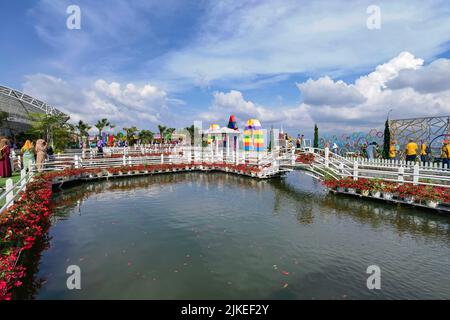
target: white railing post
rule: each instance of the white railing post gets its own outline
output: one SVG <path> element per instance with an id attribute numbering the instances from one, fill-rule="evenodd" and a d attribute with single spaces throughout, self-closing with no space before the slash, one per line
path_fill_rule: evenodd
<path id="1" fill-rule="evenodd" d="M 10 178 L 6 180 L 6 187 L 5 185 L 6 191 L 6 203 L 9 203 L 7 207 L 8 209 L 12 204 L 13 206 L 14 200 L 13 202 L 14 197 L 13 180 Z"/>
<path id="2" fill-rule="evenodd" d="M 74 164 L 76 169 L 80 168 L 79 167 L 79 164 L 78 155 L 74 155 Z"/>
<path id="3" fill-rule="evenodd" d="M 164 162 L 164 156 L 162 152 L 161 154 L 161 164 L 165 163 Z"/>
<path id="4" fill-rule="evenodd" d="M 398 181 L 399 183 L 403 183 L 404 181 L 404 169 L 406 169 L 402 166 L 400 166 L 398 170 Z"/>
<path id="5" fill-rule="evenodd" d="M 344 164 L 341 162 L 339 165 L 339 170 L 341 177 L 343 175 L 344 169 Z"/>
<path id="6" fill-rule="evenodd" d="M 21 156 L 19 155 L 17 156 L 18 168 L 21 169 L 22 169 Z"/>
<path id="7" fill-rule="evenodd" d="M 25 169 L 22 169 L 21 172 L 21 187 L 24 192 L 26 189 L 26 178 L 25 180 L 26 174 L 27 174 Z"/>
<path id="8" fill-rule="evenodd" d="M 131 154 L 128 159 L 128 163 L 131 167 L 132 163 L 132 159 Z"/>
<path id="9" fill-rule="evenodd" d="M 295 149 L 293 146 L 291 153 L 292 152 L 291 159 L 291 163 L 294 167 L 296 158 L 295 155 Z"/>
<path id="10" fill-rule="evenodd" d="M 325 166 L 328 167 L 329 167 L 329 149 L 327 146 L 325 149 Z"/>
<path id="11" fill-rule="evenodd" d="M 34 160 L 29 160 L 28 167 L 28 169 L 30 173 L 30 177 L 33 176 L 33 172 L 34 170 L 33 166 L 35 165 L 33 161 Z"/>
<path id="12" fill-rule="evenodd" d="M 123 154 L 123 165 L 126 165 L 126 156 L 127 155 Z"/>
<path id="13" fill-rule="evenodd" d="M 356 161 L 354 161 L 353 170 L 353 180 L 358 180 L 358 162 Z"/>
<path id="14" fill-rule="evenodd" d="M 16 157 L 16 155 L 15 150 L 11 150 L 10 160 L 9 158 L 11 165 L 11 169 L 13 172 L 15 168 L 14 164 L 14 161 Z"/>
<path id="15" fill-rule="evenodd" d="M 419 164 L 415 164 L 413 168 L 413 184 L 416 185 L 419 183 L 419 173 L 420 167 L 419 169 Z"/>

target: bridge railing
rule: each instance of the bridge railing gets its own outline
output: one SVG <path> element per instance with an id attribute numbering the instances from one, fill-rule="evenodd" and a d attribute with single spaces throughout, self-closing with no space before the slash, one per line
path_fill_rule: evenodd
<path id="1" fill-rule="evenodd" d="M 207 147 L 207 148 L 185 146 L 173 149 L 169 152 L 162 152 L 166 149 L 153 149 L 149 154 L 145 151 L 137 150 L 139 152 L 129 152 L 129 150 L 121 154 L 113 154 L 116 156 L 106 156 L 87 157 L 81 153 L 61 154 L 50 159 L 41 166 L 40 171 L 55 170 L 60 170 L 68 168 L 104 168 L 121 166 L 126 165 L 149 164 L 177 164 L 212 163 L 245 164 L 258 166 L 263 174 L 271 174 L 279 171 L 279 162 L 273 156 L 273 154 L 265 152 L 244 152 L 241 150 L 219 150 Z M 156 155 L 145 155 L 152 154 L 152 151 Z"/>
<path id="2" fill-rule="evenodd" d="M 18 181 L 14 183 L 12 179 L 10 178 L 6 180 L 5 191 L 0 194 L 0 215 L 5 210 L 14 204 L 14 202 L 18 197 L 21 192 L 26 190 L 26 186 L 33 176 L 33 171 L 29 170 L 27 173 L 25 169 L 21 169 L 21 176 Z"/>
<path id="3" fill-rule="evenodd" d="M 413 164 L 399 161 L 392 161 L 388 162 L 380 161 L 363 161 L 356 159 L 352 162 L 349 158 L 345 158 L 335 154 L 326 148 L 325 149 L 311 148 L 305 148 L 302 152 L 314 154 L 314 160 L 310 166 L 312 171 L 322 173 L 318 175 L 324 179 L 324 172 L 336 178 L 336 176 L 343 178 L 346 177 L 351 177 L 356 180 L 360 178 L 375 179 L 379 179 L 401 183 L 411 183 L 415 185 L 424 185 L 445 187 L 450 189 L 450 170 L 426 165 L 421 165 L 417 162 Z"/>

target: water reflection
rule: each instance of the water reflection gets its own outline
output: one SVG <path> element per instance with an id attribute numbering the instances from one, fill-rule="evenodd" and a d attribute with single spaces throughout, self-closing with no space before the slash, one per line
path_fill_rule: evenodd
<path id="1" fill-rule="evenodd" d="M 445 282 L 449 261 L 449 217 L 436 215 L 431 212 L 389 205 L 382 202 L 328 194 L 318 182 L 300 173 L 289 174 L 285 179 L 261 180 L 221 173 L 178 173 L 143 177 L 115 179 L 77 185 L 54 193 L 54 209 L 51 247 L 42 255 L 39 271 L 33 268 L 47 283 L 41 288 L 31 285 L 30 293 L 39 291 L 37 298 L 139 298 L 240 299 L 293 298 L 300 299 L 323 298 L 384 298 L 449 297 L 450 287 Z M 86 277 L 85 290 L 77 294 L 65 289 L 65 266 L 73 261 L 82 265 Z M 367 265 L 375 263 L 381 266 L 385 275 L 382 292 L 369 292 L 365 286 Z"/>
<path id="2" fill-rule="evenodd" d="M 161 192 L 171 192 L 174 185 L 180 182 L 189 185 L 203 186 L 207 191 L 211 185 L 222 190 L 240 188 L 244 193 L 246 189 L 264 195 L 274 195 L 273 214 L 281 214 L 286 205 L 296 204 L 295 211 L 298 222 L 303 225 L 313 224 L 316 214 L 349 218 L 361 224 L 368 224 L 373 228 L 382 228 L 387 225 L 393 226 L 399 234 L 408 233 L 412 235 L 444 237 L 450 240 L 450 217 L 439 215 L 431 211 L 388 204 L 374 200 L 357 198 L 350 196 L 327 194 L 319 182 L 297 173 L 287 179 L 260 180 L 222 173 L 179 173 L 110 180 L 77 185 L 68 189 L 64 189 L 55 194 L 53 203 L 54 207 L 53 222 L 67 218 L 67 214 L 74 208 L 81 216 L 83 202 L 94 194 L 117 191 L 128 191 L 132 192 L 137 189 L 144 190 L 149 194 L 156 196 Z M 300 181 L 292 181 L 296 179 Z"/>
<path id="3" fill-rule="evenodd" d="M 374 200 L 342 195 L 327 194 L 321 185 L 315 180 L 309 180 L 297 172 L 296 178 L 301 179 L 305 184 L 310 183 L 306 191 L 301 187 L 295 186 L 289 179 L 285 180 L 273 181 L 272 185 L 277 191 L 277 199 L 279 207 L 286 197 L 287 198 L 301 203 L 300 210 L 297 216 L 299 222 L 303 224 L 313 222 L 314 214 L 324 214 L 349 218 L 361 224 L 367 224 L 377 229 L 392 225 L 399 234 L 407 233 L 413 235 L 417 235 L 429 237 L 432 236 L 439 238 L 445 237 L 450 241 L 450 217 L 429 210 L 389 204 Z M 317 192 L 310 192 L 311 188 L 315 189 Z"/>

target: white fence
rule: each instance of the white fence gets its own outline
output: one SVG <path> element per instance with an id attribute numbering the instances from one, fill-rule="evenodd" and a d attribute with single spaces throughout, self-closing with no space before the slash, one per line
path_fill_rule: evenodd
<path id="1" fill-rule="evenodd" d="M 6 209 L 13 205 L 15 200 L 20 192 L 26 190 L 26 186 L 28 182 L 29 182 L 33 175 L 33 171 L 26 172 L 24 168 L 21 171 L 21 177 L 15 184 L 11 178 L 6 180 L 5 190 L 0 196 L 0 202 L 1 206 L 0 210 L 0 214 Z"/>
<path id="2" fill-rule="evenodd" d="M 424 165 L 418 162 L 413 163 L 409 163 L 402 161 L 394 161 L 378 159 L 370 160 L 343 157 L 330 152 L 328 148 L 324 149 L 307 148 L 302 152 L 314 154 L 315 159 L 310 165 L 310 170 L 323 179 L 327 174 L 336 179 L 346 177 L 351 177 L 355 180 L 360 178 L 377 179 L 401 183 L 411 183 L 415 185 L 426 185 L 450 188 L 450 170 L 433 165 L 428 163 Z"/>

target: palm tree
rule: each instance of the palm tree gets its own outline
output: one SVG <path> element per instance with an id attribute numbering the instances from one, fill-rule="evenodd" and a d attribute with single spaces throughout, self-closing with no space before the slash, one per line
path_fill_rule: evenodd
<path id="1" fill-rule="evenodd" d="M 75 124 L 75 127 L 78 131 L 79 139 L 79 143 L 85 140 L 82 139 L 86 137 L 88 137 L 88 132 L 91 128 L 91 126 L 81 120 L 80 120 L 76 126 Z"/>
<path id="2" fill-rule="evenodd" d="M 137 131 L 138 131 L 137 127 L 134 126 L 129 128 L 128 127 L 124 127 L 123 130 L 125 131 L 126 135 L 126 140 L 128 143 L 128 145 L 132 145 L 134 142 L 134 136 L 136 132 Z"/>
<path id="3" fill-rule="evenodd" d="M 154 138 L 154 134 L 152 131 L 148 130 L 141 130 L 138 135 L 138 136 L 141 141 L 141 143 L 146 144 L 150 143 Z"/>
<path id="4" fill-rule="evenodd" d="M 104 118 L 100 120 L 99 119 L 96 125 L 95 126 L 99 131 L 99 136 L 100 138 L 102 134 L 102 130 L 106 127 L 110 125 L 109 121 L 105 118 Z"/>
<path id="5" fill-rule="evenodd" d="M 168 128 L 167 130 L 166 128 L 165 139 L 170 140 L 171 140 L 172 134 L 177 130 L 174 128 Z"/>
<path id="6" fill-rule="evenodd" d="M 159 129 L 161 143 L 165 142 L 164 141 L 164 134 L 167 129 L 167 127 L 162 125 L 158 125 L 158 131 Z"/>
<path id="7" fill-rule="evenodd" d="M 193 147 L 194 143 L 194 139 L 195 129 L 194 125 L 192 125 L 190 126 L 185 128 L 185 130 L 187 130 L 191 138 L 191 144 Z"/>

